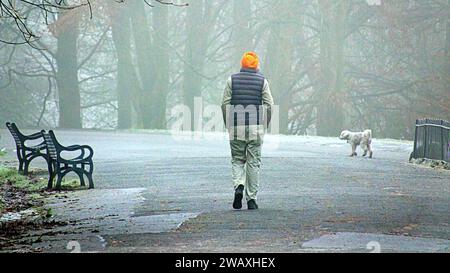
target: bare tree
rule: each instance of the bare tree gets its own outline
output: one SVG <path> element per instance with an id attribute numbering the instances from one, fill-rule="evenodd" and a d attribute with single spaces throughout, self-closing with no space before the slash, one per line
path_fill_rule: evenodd
<path id="1" fill-rule="evenodd" d="M 63 11 L 67 11 L 76 9 L 86 7 L 91 11 L 91 5 L 90 0 L 81 0 L 76 3 L 69 5 L 64 0 L 41 0 L 37 1 L 13 0 L 0 0 L 0 12 L 2 19 L 2 26 L 9 25 L 12 30 L 14 28 L 19 37 L 9 40 L 0 38 L 0 42 L 10 44 L 28 44 L 33 46 L 37 46 L 33 43 L 39 38 L 30 27 L 27 21 L 29 12 L 32 10 L 40 10 L 45 22 L 48 22 L 48 18 L 50 14 L 54 14 Z"/>

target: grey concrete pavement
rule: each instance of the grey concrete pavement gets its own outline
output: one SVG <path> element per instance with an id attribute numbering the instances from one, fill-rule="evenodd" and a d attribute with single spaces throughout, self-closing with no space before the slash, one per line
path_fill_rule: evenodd
<path id="1" fill-rule="evenodd" d="M 383 235 L 398 236 L 399 244 L 389 245 L 389 251 L 436 251 L 447 252 L 450 238 L 450 172 L 430 169 L 407 163 L 413 143 L 393 140 L 374 140 L 374 159 L 348 157 L 350 150 L 348 144 L 335 138 L 287 136 L 267 136 L 264 144 L 261 187 L 259 199 L 260 210 L 253 212 L 231 210 L 232 194 L 230 153 L 226 136 L 222 134 L 211 134 L 203 138 L 184 138 L 163 132 L 142 132 L 55 131 L 62 144 L 90 144 L 94 149 L 96 190 L 88 194 L 90 199 L 95 192 L 102 201 L 102 193 L 111 190 L 117 192 L 117 196 L 104 204 L 94 202 L 93 206 L 105 211 L 117 209 L 121 217 L 102 215 L 110 220 L 80 226 L 75 236 L 66 230 L 57 242 L 47 244 L 47 251 L 64 251 L 64 243 L 71 238 L 86 241 L 86 250 L 107 251 L 143 251 L 156 252 L 189 251 L 299 252 L 308 251 L 369 251 L 361 247 L 361 241 Z M 335 234 L 358 234 L 342 240 L 353 242 L 336 248 L 335 240 L 322 241 L 317 249 L 307 242 Z M 121 198 L 126 198 L 118 189 L 141 188 L 131 199 L 139 201 L 124 207 L 114 205 Z M 3 129 L 0 147 L 7 147 L 11 158 L 13 146 L 12 138 Z M 122 232 L 116 222 L 122 218 L 138 218 L 126 228 L 129 232 Z M 179 224 L 163 226 L 164 219 L 175 219 Z M 432 240 L 418 243 L 403 240 L 405 236 L 412 240 Z M 96 228 L 91 225 L 101 226 L 107 222 L 108 229 Z M 67 217 L 74 216 L 69 211 L 60 210 Z M 36 162 L 35 166 L 43 166 L 42 162 Z M 81 205 L 85 199 L 77 198 Z M 197 217 L 181 217 L 193 214 Z M 438 248 L 428 247 L 434 243 Z M 160 223 L 162 228 L 155 228 Z"/>

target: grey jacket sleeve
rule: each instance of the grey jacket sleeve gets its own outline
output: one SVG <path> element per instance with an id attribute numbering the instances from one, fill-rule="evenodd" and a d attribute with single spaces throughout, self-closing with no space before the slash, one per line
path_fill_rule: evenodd
<path id="1" fill-rule="evenodd" d="M 227 81 L 226 86 L 224 90 L 222 102 L 222 108 L 223 120 L 225 124 L 225 125 L 228 129 L 227 122 L 227 108 L 231 103 L 232 93 L 232 89 L 231 84 L 232 86 L 232 80 L 230 76 Z"/>
<path id="2" fill-rule="evenodd" d="M 268 127 L 270 123 L 272 116 L 272 107 L 274 104 L 273 95 L 272 97 L 270 86 L 268 81 L 266 80 L 265 80 L 262 96 L 264 106 L 267 118 L 265 126 Z"/>
<path id="3" fill-rule="evenodd" d="M 262 94 L 263 104 L 269 106 L 270 106 L 274 105 L 274 101 L 272 96 L 270 87 L 269 83 L 266 78 L 264 85 L 264 86 Z"/>

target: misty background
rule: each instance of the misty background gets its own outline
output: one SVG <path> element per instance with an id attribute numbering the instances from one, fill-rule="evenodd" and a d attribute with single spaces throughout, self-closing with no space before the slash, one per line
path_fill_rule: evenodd
<path id="1" fill-rule="evenodd" d="M 345 0 L 193 0 L 169 2 L 134 0 L 91 0 L 88 5 L 75 6 L 84 1 L 58 1 L 56 6 L 31 5 L 23 1 L 2 1 L 0 27 L 0 122 L 12 121 L 23 127 L 93 128 L 100 129 L 166 129 L 173 120 L 169 112 L 175 105 L 184 104 L 193 109 L 194 97 L 201 97 L 204 104 L 220 105 L 227 78 L 239 70 L 242 53 L 251 50 L 260 55 L 261 70 L 269 80 L 275 101 L 280 107 L 280 133 L 336 136 L 344 129 L 359 131 L 371 127 L 375 137 L 413 138 L 415 119 L 424 117 L 450 119 L 450 0 L 383 0 L 379 1 Z M 7 11 L 12 8 L 20 13 L 21 22 Z"/>

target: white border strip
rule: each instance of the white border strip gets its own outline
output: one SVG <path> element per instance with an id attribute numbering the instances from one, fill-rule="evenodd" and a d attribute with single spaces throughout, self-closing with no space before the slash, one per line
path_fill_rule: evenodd
<path id="1" fill-rule="evenodd" d="M 450 127 L 445 126 L 441 125 L 431 124 L 419 124 L 421 125 L 416 125 L 416 127 L 422 127 L 426 126 L 439 127 L 450 130 Z"/>

